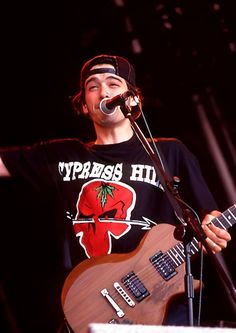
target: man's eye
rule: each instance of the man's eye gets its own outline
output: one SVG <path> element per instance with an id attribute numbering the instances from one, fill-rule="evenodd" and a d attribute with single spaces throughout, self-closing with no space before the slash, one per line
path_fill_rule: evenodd
<path id="1" fill-rule="evenodd" d="M 119 87 L 119 84 L 115 83 L 111 83 L 110 86 L 111 87 Z"/>
<path id="2" fill-rule="evenodd" d="M 92 91 L 90 90 L 94 90 L 99 86 L 96 85 L 92 85 L 88 87 L 89 90 Z"/>

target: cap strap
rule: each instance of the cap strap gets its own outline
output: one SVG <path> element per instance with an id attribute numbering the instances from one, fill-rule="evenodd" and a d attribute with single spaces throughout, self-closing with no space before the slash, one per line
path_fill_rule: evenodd
<path id="1" fill-rule="evenodd" d="M 95 68 L 97 69 L 89 70 L 84 77 L 84 81 L 90 76 L 94 74 L 109 73 L 116 74 L 116 70 L 113 68 Z"/>

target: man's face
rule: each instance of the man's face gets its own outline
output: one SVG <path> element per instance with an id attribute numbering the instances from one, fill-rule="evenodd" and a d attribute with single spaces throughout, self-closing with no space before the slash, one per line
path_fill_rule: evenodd
<path id="1" fill-rule="evenodd" d="M 85 114 L 89 114 L 92 120 L 96 123 L 100 125 L 110 125 L 124 119 L 124 115 L 118 106 L 117 109 L 112 115 L 107 115 L 102 112 L 99 107 L 101 100 L 105 98 L 111 98 L 117 95 L 124 93 L 128 89 L 126 81 L 123 78 L 112 73 L 100 73 L 98 74 L 94 74 L 88 77 L 84 83 L 85 95 L 85 104 L 83 108 Z M 100 64 L 95 66 L 90 69 L 105 68 L 115 68 L 109 64 Z"/>

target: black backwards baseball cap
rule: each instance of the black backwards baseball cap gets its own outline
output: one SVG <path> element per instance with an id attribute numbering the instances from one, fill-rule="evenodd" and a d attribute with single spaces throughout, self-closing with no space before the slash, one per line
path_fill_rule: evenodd
<path id="1" fill-rule="evenodd" d="M 80 92 L 75 95 L 72 99 L 72 104 L 74 108 L 77 112 L 81 113 L 81 103 L 83 99 L 84 93 L 84 84 L 87 78 L 93 74 L 106 73 L 111 73 L 121 77 L 127 81 L 134 89 L 136 86 L 136 78 L 135 71 L 133 67 L 129 62 L 129 61 L 122 57 L 104 54 L 101 54 L 87 61 L 83 66 L 81 70 L 80 79 Z M 113 66 L 114 68 L 101 68 L 91 69 L 96 65 L 100 64 L 108 64 Z"/>
<path id="2" fill-rule="evenodd" d="M 129 62 L 129 61 L 122 57 L 118 56 L 114 56 L 102 54 L 102 55 L 97 56 L 86 62 L 82 68 L 81 72 L 80 83 L 80 87 L 82 91 L 86 79 L 90 76 L 94 74 L 101 73 L 112 73 L 116 75 L 121 77 L 134 86 L 136 85 L 135 78 L 135 71 L 133 67 Z M 94 66 L 99 64 L 109 64 L 113 66 L 115 67 L 113 68 L 108 68 L 90 69 Z"/>

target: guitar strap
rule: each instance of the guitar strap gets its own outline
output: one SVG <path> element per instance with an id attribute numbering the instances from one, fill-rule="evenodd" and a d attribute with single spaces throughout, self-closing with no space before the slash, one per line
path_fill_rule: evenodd
<path id="1" fill-rule="evenodd" d="M 166 160 L 164 155 L 160 147 L 158 138 L 150 139 L 148 137 L 147 141 L 153 143 L 154 149 L 159 162 L 156 171 L 158 175 L 160 181 L 171 204 L 177 217 L 181 223 L 186 227 L 186 223 L 183 216 L 183 211 L 180 205 L 179 201 L 181 201 L 181 200 L 178 193 L 178 187 L 180 180 L 178 177 L 174 176 L 172 177 Z"/>
<path id="2" fill-rule="evenodd" d="M 171 182 L 173 180 L 171 175 L 169 169 L 167 162 L 159 144 L 160 139 L 156 138 L 155 138 L 152 140 L 148 138 L 148 141 L 153 143 L 154 148 L 156 153 L 157 154 L 161 165 L 166 174 L 166 176 L 169 182 Z"/>

